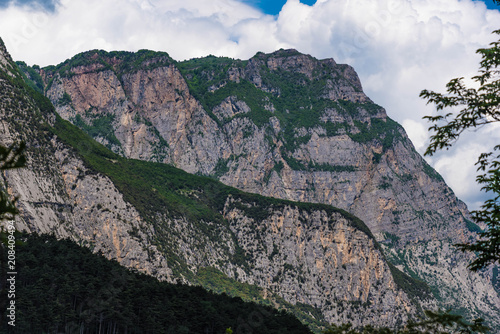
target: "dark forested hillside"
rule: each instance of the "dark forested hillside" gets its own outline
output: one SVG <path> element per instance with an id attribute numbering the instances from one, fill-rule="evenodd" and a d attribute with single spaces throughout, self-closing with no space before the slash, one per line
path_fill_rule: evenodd
<path id="1" fill-rule="evenodd" d="M 17 247 L 16 314 L 16 327 L 9 326 L 2 320 L 1 333 L 183 333 L 228 333 L 230 328 L 235 333 L 257 332 L 262 333 L 310 333 L 309 329 L 292 316 L 271 308 L 245 302 L 239 298 L 232 298 L 224 294 L 218 295 L 208 292 L 202 288 L 161 282 L 150 276 L 132 272 L 113 261 L 108 260 L 99 254 L 93 254 L 89 249 L 81 247 L 69 240 L 58 240 L 54 237 L 45 235 L 27 234 L 21 236 L 24 242 Z M 6 282 L 6 248 L 0 247 L 2 252 L 1 283 Z M 5 320 L 6 294 L 5 286 L 1 288 L 1 318 Z"/>

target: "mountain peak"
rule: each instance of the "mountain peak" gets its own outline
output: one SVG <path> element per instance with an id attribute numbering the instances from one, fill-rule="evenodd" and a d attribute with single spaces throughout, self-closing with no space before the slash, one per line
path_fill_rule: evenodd
<path id="1" fill-rule="evenodd" d="M 253 57 L 249 60 L 259 61 L 263 61 L 265 62 L 270 60 L 268 59 L 300 59 L 303 61 L 315 62 L 317 59 L 307 54 L 302 53 L 295 49 L 292 48 L 288 49 L 280 49 L 270 53 L 259 52 Z"/>
<path id="2" fill-rule="evenodd" d="M 282 48 L 271 53 L 271 55 L 276 56 L 282 57 L 301 56 L 305 56 L 312 57 L 309 55 L 307 55 L 298 51 L 298 50 L 292 48 L 288 49 L 284 49 Z"/>
<path id="3" fill-rule="evenodd" d="M 109 69 L 120 73 L 133 72 L 139 69 L 144 69 L 168 66 L 176 62 L 165 52 L 160 52 L 143 49 L 136 52 L 126 51 L 113 51 L 109 52 L 104 50 L 95 49 L 78 54 L 71 58 L 56 66 L 50 66 L 45 68 L 51 72 L 57 72 L 63 77 L 78 74 Z"/>

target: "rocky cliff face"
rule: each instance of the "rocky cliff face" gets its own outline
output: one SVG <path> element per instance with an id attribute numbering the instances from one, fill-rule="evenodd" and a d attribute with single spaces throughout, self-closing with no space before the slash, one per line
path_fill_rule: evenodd
<path id="1" fill-rule="evenodd" d="M 475 228 L 463 203 L 459 201 L 442 179 L 418 154 L 402 128 L 388 117 L 384 109 L 372 103 L 363 92 L 360 81 L 352 67 L 335 63 L 332 59 L 318 60 L 293 50 L 281 50 L 271 54 L 259 53 L 248 61 L 210 57 L 177 63 L 160 54 L 149 54 L 148 61 L 131 70 L 129 54 L 92 51 L 78 56 L 57 67 L 44 69 L 41 73 L 47 84 L 46 92 L 61 115 L 81 127 L 112 149 L 128 157 L 168 163 L 190 172 L 214 177 L 227 184 L 249 192 L 298 201 L 326 203 L 346 210 L 358 216 L 367 224 L 384 248 L 388 257 L 404 271 L 429 283 L 442 307 L 451 307 L 476 316 L 480 315 L 498 323 L 500 299 L 491 282 L 496 280 L 492 271 L 473 275 L 466 269 L 467 255 L 457 254 L 452 244 L 471 240 Z M 133 56 L 146 58 L 144 52 Z"/>
<path id="2" fill-rule="evenodd" d="M 393 280 L 390 268 L 384 264 L 383 255 L 377 251 L 374 240 L 367 240 L 366 235 L 349 224 L 340 213 L 330 214 L 325 211 L 308 211 L 292 206 L 267 211 L 267 216 L 259 225 L 240 208 L 234 206 L 235 199 L 229 198 L 224 210 L 224 214 L 246 253 L 251 255 L 251 273 L 245 279 L 283 297 L 290 302 L 310 305 L 322 311 L 328 321 L 336 323 L 352 322 L 357 325 L 364 323 L 386 323 L 393 327 L 406 320 L 401 315 L 414 313 L 414 307 L 398 289 Z M 389 284 L 385 289 L 380 289 L 380 284 L 383 280 Z M 400 312 L 397 319 L 391 319 L 396 309 Z"/>
<path id="3" fill-rule="evenodd" d="M 383 241 L 387 232 L 398 236 L 401 247 L 416 240 L 430 240 L 441 229 L 463 230 L 461 242 L 466 238 L 465 221 L 468 214 L 465 205 L 459 202 L 437 173 L 418 155 L 401 127 L 387 117 L 384 109 L 372 103 L 362 91 L 358 77 L 350 66 L 336 64 L 332 59 L 320 61 L 292 50 L 283 50 L 270 55 L 259 54 L 245 63 L 239 61 L 211 59 L 181 63 L 176 66 L 170 61 L 150 69 L 145 65 L 131 72 L 123 71 L 120 57 L 102 54 L 92 52 L 79 56 L 89 61 L 89 65 L 72 68 L 70 62 L 61 70 L 42 71 L 48 85 L 47 94 L 62 116 L 89 131 L 98 140 L 128 157 L 170 163 L 191 173 L 215 176 L 227 184 L 248 191 L 275 197 L 300 201 L 332 204 L 360 216 Z M 113 67 L 93 64 L 96 59 L 110 63 Z"/>
<path id="4" fill-rule="evenodd" d="M 278 298 L 306 309 L 300 315 L 316 321 L 336 322 L 351 321 L 357 325 L 368 324 L 397 326 L 416 313 L 415 296 L 403 289 L 410 280 L 395 280 L 397 270 L 388 264 L 378 244 L 364 223 L 345 212 L 327 205 L 303 204 L 246 194 L 209 179 L 190 175 L 164 165 L 127 160 L 109 152 L 87 138 L 77 129 L 56 116 L 54 109 L 41 95 L 27 87 L 4 47 L 0 51 L 0 144 L 5 145 L 24 140 L 28 147 L 26 168 L 5 172 L 0 179 L 1 188 L 19 198 L 16 228 L 39 233 L 52 233 L 61 238 L 71 238 L 129 267 L 169 281 L 180 280 L 192 283 L 205 283 L 199 275 L 201 268 L 213 267 L 229 278 L 260 287 L 261 299 L 277 303 Z M 187 85 L 180 73 L 164 54 L 158 60 L 140 63 L 150 69 L 118 76 L 98 62 L 70 68 L 79 72 L 71 77 L 44 74 L 53 80 L 47 94 L 57 103 L 60 114 L 80 125 L 119 153 L 136 157 L 156 151 L 163 160 L 173 159 L 197 172 L 205 158 L 217 164 L 210 149 L 218 141 L 221 154 L 225 154 L 227 140 L 224 133 L 210 133 L 218 124 L 187 91 Z M 198 143 L 190 134 L 202 125 L 208 134 L 201 133 Z M 111 58 L 113 66 L 128 68 L 119 58 Z M 235 105 L 250 113 L 244 103 L 234 100 Z M 168 124 L 160 133 L 155 124 Z M 166 76 L 174 81 L 157 80 Z"/>
<path id="5" fill-rule="evenodd" d="M 0 101 L 0 144 L 5 145 L 23 141 L 27 144 L 27 168 L 6 171 L 2 176 L 1 185 L 14 197 L 20 198 L 17 205 L 21 213 L 16 218 L 16 227 L 20 230 L 41 233 L 52 233 L 61 238 L 71 237 L 78 242 L 117 260 L 124 265 L 164 279 L 172 278 L 164 257 L 149 240 L 152 232 L 134 208 L 123 200 L 123 196 L 106 176 L 91 173 L 72 148 L 65 145 L 48 131 L 48 127 L 55 124 L 55 113 L 50 109 L 42 110 L 24 86 L 19 73 L 6 51 L 0 49 L 0 63 L 7 65 L 1 70 L 0 86 L 1 90 Z M 131 229 L 139 231 L 136 238 L 130 238 Z"/>

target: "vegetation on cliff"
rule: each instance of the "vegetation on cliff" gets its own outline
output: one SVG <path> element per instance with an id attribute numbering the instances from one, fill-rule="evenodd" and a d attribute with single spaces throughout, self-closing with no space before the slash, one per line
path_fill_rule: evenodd
<path id="1" fill-rule="evenodd" d="M 327 136 L 333 136 L 343 132 L 347 133 L 352 140 L 359 143 L 378 141 L 382 143 L 384 151 L 393 145 L 394 140 L 401 139 L 401 126 L 390 119 L 374 119 L 368 123 L 360 118 L 361 114 L 373 115 L 382 112 L 383 108 L 368 100 L 361 102 L 355 102 L 346 97 L 332 98 L 327 96 L 329 83 L 332 78 L 352 87 L 353 92 L 361 93 L 360 88 L 345 80 L 340 73 L 344 65 L 316 65 L 310 77 L 300 71 L 280 68 L 271 69 L 265 64 L 270 57 L 283 55 L 287 57 L 303 55 L 293 50 L 281 50 L 272 55 L 259 53 L 249 61 L 236 60 L 229 58 L 209 56 L 176 63 L 187 82 L 191 93 L 203 105 L 205 109 L 218 124 L 228 123 L 235 117 L 247 117 L 259 128 L 269 126 L 271 116 L 279 119 L 281 130 L 278 137 L 283 141 L 282 154 L 290 167 L 295 170 L 308 170 L 314 167 L 318 170 L 318 166 L 308 166 L 292 157 L 296 148 L 310 140 L 310 134 L 299 136 L 296 131 L 302 128 L 308 130 L 318 127 L 325 127 Z M 246 103 L 250 110 L 222 120 L 214 116 L 214 109 L 230 96 Z M 333 122 L 329 120 L 322 120 L 325 110 L 334 110 L 340 114 L 355 119 L 354 124 Z M 252 61 L 259 64 L 255 73 L 247 74 Z M 254 82 L 258 76 L 259 86 Z"/>
<path id="2" fill-rule="evenodd" d="M 121 74 L 134 72 L 140 69 L 153 69 L 159 67 L 168 66 L 174 62 L 166 52 L 159 52 L 148 50 L 140 50 L 136 52 L 119 51 L 107 52 L 103 50 L 93 50 L 78 54 L 62 63 L 56 66 L 49 66 L 44 69 L 53 74 L 57 73 L 62 77 L 70 77 L 78 73 L 78 69 L 91 65 L 94 71 L 101 71 L 108 70 L 115 71 L 121 78 Z"/>

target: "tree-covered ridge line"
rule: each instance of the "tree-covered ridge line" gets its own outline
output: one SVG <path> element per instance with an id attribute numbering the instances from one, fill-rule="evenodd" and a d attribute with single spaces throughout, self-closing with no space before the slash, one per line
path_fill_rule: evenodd
<path id="1" fill-rule="evenodd" d="M 115 261 L 108 260 L 99 254 L 93 254 L 89 249 L 79 246 L 71 240 L 59 240 L 49 235 L 24 234 L 18 238 L 23 241 L 17 248 L 16 267 L 17 271 L 16 282 L 16 327 L 9 327 L 2 321 L 1 333 L 58 333 L 62 332 L 97 333 L 223 333 L 230 327 L 233 333 L 247 333 L 248 330 L 269 333 L 311 333 L 309 329 L 294 317 L 284 311 L 278 311 L 271 307 L 245 302 L 240 298 L 232 298 L 225 294 L 215 294 L 198 287 L 160 282 L 152 277 L 131 271 L 121 266 Z M 6 262 L 7 253 L 5 247 L 0 247 L 1 264 L 0 275 L 3 283 L 6 278 L 7 269 Z M 5 319 L 6 290 L 2 289 L 1 319 Z"/>
<path id="2" fill-rule="evenodd" d="M 126 73 L 173 65 L 178 68 L 186 81 L 190 92 L 202 105 L 206 111 L 220 126 L 232 120 L 230 119 L 220 120 L 214 113 L 214 108 L 228 97 L 235 97 L 249 106 L 250 112 L 233 116 L 249 118 L 258 127 L 269 126 L 270 118 L 275 117 L 279 120 L 282 130 L 279 136 L 288 152 L 290 158 L 296 148 L 304 142 L 304 138 L 298 138 L 296 131 L 301 128 L 310 129 L 317 127 L 324 127 L 329 137 L 337 134 L 332 128 L 342 128 L 355 141 L 361 143 L 380 141 L 386 149 L 396 139 L 400 139 L 401 126 L 389 120 L 386 122 L 371 124 L 360 121 L 353 125 L 321 121 L 322 114 L 329 109 L 356 119 L 362 114 L 375 115 L 384 109 L 369 100 L 362 102 L 354 102 L 344 98 L 333 100 L 327 96 L 328 83 L 341 81 L 343 85 L 352 86 L 353 90 L 362 93 L 359 88 L 343 77 L 342 71 L 348 65 L 325 64 L 310 56 L 303 55 L 294 50 L 281 50 L 271 54 L 259 53 L 249 60 L 244 60 L 211 56 L 176 62 L 167 53 L 147 50 L 141 50 L 137 52 L 92 50 L 77 55 L 56 66 L 48 66 L 42 69 L 36 66 L 32 68 L 22 63 L 18 62 L 28 83 L 40 91 L 40 70 L 44 72 L 46 84 L 45 91 L 50 87 L 57 74 L 64 78 L 83 71 L 86 66 L 88 71 L 113 71 L 119 79 Z M 246 73 L 252 61 L 265 61 L 273 56 L 280 57 L 288 57 L 299 56 L 309 58 L 318 63 L 312 78 L 294 70 L 280 68 L 272 70 L 264 65 L 258 69 L 258 74 L 262 79 L 262 85 L 258 87 L 248 79 Z M 300 164 L 291 161 L 292 169 L 300 168 Z M 97 133 L 98 129 L 91 128 L 88 132 Z M 362 135 L 367 130 L 370 135 Z"/>
<path id="3" fill-rule="evenodd" d="M 234 279 L 229 277 L 216 268 L 210 267 L 198 269 L 195 279 L 196 284 L 201 286 L 209 291 L 219 294 L 226 294 L 230 296 L 242 298 L 244 301 L 257 303 L 261 305 L 272 307 L 279 310 L 285 310 L 290 313 L 311 329 L 315 333 L 319 333 L 329 326 L 320 310 L 309 305 L 300 303 L 294 305 L 286 301 L 281 297 L 258 286 L 240 282 Z"/>
<path id="4" fill-rule="evenodd" d="M 123 74 L 137 71 L 139 69 L 152 69 L 157 67 L 170 65 L 176 62 L 165 52 L 154 51 L 142 49 L 136 52 L 124 51 L 113 51 L 109 52 L 96 49 L 80 53 L 65 61 L 58 65 L 53 65 L 42 68 L 47 72 L 57 73 L 63 77 L 71 76 L 77 73 L 74 71 L 82 67 L 91 66 L 93 71 L 111 70 L 116 72 L 119 78 Z"/>

